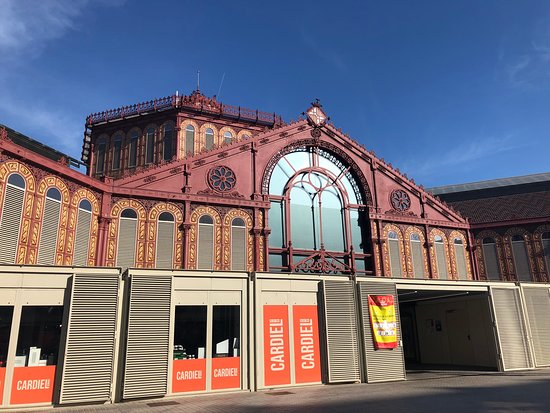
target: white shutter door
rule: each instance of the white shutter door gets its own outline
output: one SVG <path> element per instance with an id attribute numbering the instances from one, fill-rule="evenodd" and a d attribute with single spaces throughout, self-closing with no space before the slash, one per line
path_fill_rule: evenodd
<path id="1" fill-rule="evenodd" d="M 399 241 L 391 238 L 388 242 L 389 246 L 390 261 L 391 271 L 391 277 L 397 277 L 402 278 L 402 272 L 401 259 L 400 254 Z"/>
<path id="2" fill-rule="evenodd" d="M 73 265 L 78 266 L 86 266 L 88 263 L 89 247 L 90 229 L 92 216 L 91 212 L 80 209 L 78 211 L 77 224 L 75 233 Z"/>
<path id="3" fill-rule="evenodd" d="M 73 276 L 66 344 L 64 355 L 60 400 L 60 404 L 105 401 L 111 399 L 111 388 L 114 368 L 119 281 L 119 274 L 106 275 L 102 274 L 77 274 Z"/>
<path id="4" fill-rule="evenodd" d="M 169 346 L 170 316 L 172 281 L 172 276 L 131 275 L 128 320 L 126 353 L 123 392 L 123 399 L 163 396 L 167 393 Z"/>
<path id="5" fill-rule="evenodd" d="M 323 287 L 326 339 L 326 350 L 328 361 L 328 383 L 351 382 L 359 382 L 361 378 L 360 373 L 356 307 L 355 286 L 353 281 L 327 281 L 323 281 Z"/>
<path id="6" fill-rule="evenodd" d="M 42 222 L 42 226 L 39 243 L 37 263 L 40 265 L 53 265 L 55 262 L 55 256 L 57 245 L 57 238 L 59 226 L 59 221 L 61 202 L 47 198 L 46 197 Z"/>
<path id="7" fill-rule="evenodd" d="M 413 264 L 414 278 L 418 278 L 422 279 L 425 277 L 424 264 L 423 259 L 422 246 L 420 242 L 411 241 L 411 248 L 412 258 Z"/>
<path id="8" fill-rule="evenodd" d="M 388 381 L 405 380 L 405 370 L 403 350 L 401 343 L 401 328 L 399 314 L 398 298 L 395 284 L 360 282 L 359 284 L 361 311 L 361 315 L 363 334 L 363 348 L 365 353 L 366 367 L 366 375 L 368 383 Z M 368 295 L 393 295 L 396 313 L 398 347 L 393 349 L 382 349 L 376 350 L 374 346 L 374 340 L 370 317 Z"/>
<path id="9" fill-rule="evenodd" d="M 518 288 L 505 288 L 491 287 L 490 289 L 500 349 L 501 358 L 503 370 L 509 370 L 526 369 L 530 367 L 530 360 L 526 332 L 521 304 L 521 300 Z"/>
<path id="10" fill-rule="evenodd" d="M 205 269 L 212 270 L 213 268 L 214 235 L 214 227 L 211 225 L 199 224 L 198 243 L 198 269 Z"/>
<path id="11" fill-rule="evenodd" d="M 528 319 L 534 352 L 535 367 L 539 367 L 550 366 L 550 289 L 547 287 L 527 287 L 523 286 L 523 291 L 525 299 Z"/>
<path id="12" fill-rule="evenodd" d="M 231 261 L 231 269 L 235 271 L 246 271 L 246 228 L 242 227 L 232 227 L 232 233 L 231 246 L 232 250 Z"/>
<path id="13" fill-rule="evenodd" d="M 135 263 L 136 236 L 137 226 L 137 220 L 129 218 L 120 218 L 117 251 L 117 260 L 116 265 L 123 268 L 133 267 Z"/>
<path id="14" fill-rule="evenodd" d="M 173 260 L 174 238 L 174 222 L 167 222 L 159 221 L 158 224 L 157 249 L 156 254 L 156 268 L 166 268 L 170 269 L 173 268 Z"/>
<path id="15" fill-rule="evenodd" d="M 7 184 L 5 195 L 0 224 L 0 233 L 4 235 L 2 239 L 2 246 L 0 249 L 0 263 L 6 263 L 11 264 L 16 262 L 16 257 L 19 238 L 20 226 L 25 193 L 23 189 L 17 188 Z M 5 234 L 10 234 L 6 237 Z"/>

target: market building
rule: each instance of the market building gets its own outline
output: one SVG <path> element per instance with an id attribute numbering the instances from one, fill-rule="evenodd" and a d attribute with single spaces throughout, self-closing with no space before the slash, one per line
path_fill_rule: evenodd
<path id="1" fill-rule="evenodd" d="M 427 190 L 330 123 L 319 101 L 312 104 L 302 119 L 286 123 L 279 115 L 227 105 L 196 91 L 188 96 L 173 96 L 93 114 L 87 118 L 81 160 L 73 159 L 5 126 L 0 127 L 0 263 L 0 406 L 107 402 L 190 393 L 256 390 L 297 385 L 404 380 L 408 368 L 447 366 L 493 370 L 525 369 L 550 365 L 550 301 L 548 277 L 550 199 L 545 185 L 500 193 L 500 185 L 488 201 L 486 187 Z M 495 215 L 502 195 L 530 205 L 532 196 L 541 204 L 536 216 L 483 218 L 485 202 Z"/>

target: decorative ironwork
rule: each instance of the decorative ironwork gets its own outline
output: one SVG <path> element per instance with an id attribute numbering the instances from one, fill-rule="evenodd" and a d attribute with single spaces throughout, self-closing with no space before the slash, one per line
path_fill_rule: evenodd
<path id="1" fill-rule="evenodd" d="M 236 177 L 234 172 L 229 168 L 225 166 L 218 166 L 211 169 L 208 174 L 208 183 L 211 188 L 217 191 L 222 192 L 226 192 L 230 191 L 235 187 L 236 183 Z"/>
<path id="2" fill-rule="evenodd" d="M 352 272 L 351 268 L 337 258 L 328 253 L 323 249 L 303 259 L 294 266 L 294 271 L 297 272 L 335 274 L 343 274 Z"/>
<path id="3" fill-rule="evenodd" d="M 401 212 L 405 212 L 409 209 L 411 205 L 411 201 L 409 196 L 404 190 L 398 189 L 391 192 L 390 198 L 391 204 L 394 209 Z"/>

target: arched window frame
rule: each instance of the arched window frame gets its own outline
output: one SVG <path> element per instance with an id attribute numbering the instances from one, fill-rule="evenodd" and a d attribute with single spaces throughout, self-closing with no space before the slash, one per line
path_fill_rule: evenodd
<path id="1" fill-rule="evenodd" d="M 239 131 L 237 135 L 237 139 L 238 141 L 250 139 L 253 135 L 251 131 L 246 129 L 243 129 Z"/>
<path id="2" fill-rule="evenodd" d="M 247 212 L 240 209 L 232 209 L 225 215 L 223 223 L 224 253 L 223 251 L 224 263 L 224 269 L 231 270 L 235 270 L 232 261 L 233 253 L 233 223 L 235 219 L 242 219 L 245 224 L 245 271 L 254 271 L 253 262 L 253 237 L 249 234 L 253 226 L 251 215 Z"/>
<path id="3" fill-rule="evenodd" d="M 214 124 L 210 123 L 206 123 L 201 125 L 200 130 L 200 146 L 199 144 L 200 151 L 210 150 L 218 146 L 218 129 Z M 212 145 L 211 146 L 207 145 L 207 133 L 209 129 L 212 131 L 212 138 L 209 134 L 208 140 L 210 144 L 211 141 Z"/>
<path id="4" fill-rule="evenodd" d="M 236 139 L 237 135 L 238 136 L 234 129 L 226 126 L 220 129 L 219 134 L 220 145 L 225 145 L 229 144 Z"/>
<path id="5" fill-rule="evenodd" d="M 83 200 L 89 201 L 92 207 L 91 216 L 91 222 L 88 239 L 88 251 L 86 263 L 83 265 L 90 266 L 96 265 L 96 255 L 98 231 L 99 202 L 92 192 L 85 188 L 80 188 L 72 194 L 70 205 L 70 213 L 69 225 L 67 233 L 67 255 L 65 265 L 74 265 L 74 255 L 76 252 L 76 243 L 80 241 L 77 238 L 77 231 L 79 220 L 80 205 Z"/>
<path id="6" fill-rule="evenodd" d="M 123 138 L 124 134 L 121 132 L 116 132 L 113 136 L 111 140 L 111 159 L 110 163 L 112 171 L 118 171 L 122 169 L 123 163 L 123 150 L 122 152 L 123 144 Z"/>
<path id="7" fill-rule="evenodd" d="M 529 233 L 524 228 L 515 227 L 506 231 L 505 236 L 505 242 L 508 242 L 510 247 L 510 256 L 507 258 L 511 259 L 514 265 L 513 272 L 517 281 L 529 282 L 534 281 L 534 277 L 535 273 L 532 260 L 529 258 L 533 255 L 531 249 Z M 525 259 L 526 263 L 526 267 L 528 274 L 520 270 L 519 266 L 522 265 L 521 260 Z M 518 254 L 525 255 L 523 256 L 518 256 Z"/>
<path id="8" fill-rule="evenodd" d="M 198 269 L 199 220 L 201 216 L 208 215 L 212 217 L 214 222 L 214 241 L 213 270 L 223 270 L 222 255 L 222 222 L 218 211 L 213 208 L 206 206 L 198 206 L 191 214 L 190 220 L 191 224 L 189 239 L 189 254 L 187 254 L 187 261 L 186 268 L 191 269 Z"/>
<path id="9" fill-rule="evenodd" d="M 431 260 L 433 275 L 434 278 L 443 279 L 451 279 L 452 277 L 451 263 L 448 242 L 447 237 L 444 232 L 439 229 L 435 228 L 431 230 L 429 238 L 431 246 L 430 251 Z M 446 274 L 442 273 L 440 266 L 441 266 L 437 258 L 437 245 L 442 245 L 445 263 L 445 270 Z M 438 239 L 439 236 L 440 242 Z"/>
<path id="10" fill-rule="evenodd" d="M 127 143 L 126 148 L 127 168 L 134 168 L 139 165 L 140 153 L 140 144 L 141 130 L 137 128 L 132 128 L 126 136 Z"/>
<path id="11" fill-rule="evenodd" d="M 176 141 L 175 138 L 175 126 L 172 121 L 168 121 L 163 124 L 162 129 L 162 159 L 165 161 L 169 161 L 173 159 L 175 152 Z"/>
<path id="12" fill-rule="evenodd" d="M 429 278 L 429 271 L 425 237 L 422 229 L 411 226 L 406 229 L 404 236 L 405 252 L 405 256 L 411 259 L 406 261 L 408 277 L 412 278 L 417 278 L 422 279 Z M 418 259 L 416 252 L 420 250 L 420 262 L 416 262 Z M 421 273 L 414 270 L 419 267 L 423 270 Z M 419 240 L 412 240 L 413 235 Z M 416 246 L 413 252 L 413 245 Z"/>
<path id="13" fill-rule="evenodd" d="M 119 236 L 119 225 L 122 212 L 126 209 L 133 209 L 137 214 L 138 219 L 137 226 L 137 234 L 135 244 L 135 257 L 134 261 L 136 267 L 144 267 L 145 262 L 146 240 L 146 212 L 144 206 L 136 200 L 130 199 L 121 199 L 115 203 L 111 209 L 111 220 L 109 224 L 106 263 L 107 266 L 116 266 Z"/>
<path id="14" fill-rule="evenodd" d="M 385 275 L 389 277 L 402 278 L 407 276 L 404 257 L 403 239 L 403 235 L 401 231 L 397 226 L 390 224 L 386 224 L 383 229 L 383 236 L 385 241 L 383 246 L 385 271 Z"/>
<path id="15" fill-rule="evenodd" d="M 107 155 L 107 144 L 109 139 L 107 135 L 101 135 L 96 141 L 94 146 L 95 158 L 94 156 L 95 161 L 95 165 L 94 171 L 96 175 L 101 176 L 106 173 Z"/>
<path id="16" fill-rule="evenodd" d="M 25 196 L 27 188 L 27 184 L 24 177 L 16 171 L 6 176 L 4 188 L 1 194 L 0 203 L 0 228 L 3 234 L 10 234 L 3 242 L 0 262 L 7 264 L 15 264 L 18 260 L 18 251 L 20 236 L 22 219 L 25 202 Z M 16 206 L 11 201 L 15 199 L 18 201 Z"/>
<path id="17" fill-rule="evenodd" d="M 183 234 L 180 229 L 183 224 L 183 216 L 182 212 L 175 204 L 162 202 L 154 205 L 149 212 L 148 220 L 149 222 L 148 227 L 148 256 L 146 266 L 155 268 L 157 259 L 158 226 L 160 216 L 164 213 L 170 213 L 174 218 L 174 242 L 172 248 L 172 268 L 183 268 L 183 264 L 182 260 L 183 256 Z"/>
<path id="18" fill-rule="evenodd" d="M 197 128 L 193 124 L 189 123 L 185 125 L 184 134 L 184 145 L 182 146 L 184 151 L 184 156 L 193 156 L 195 153 L 196 138 Z"/>
<path id="19" fill-rule="evenodd" d="M 39 240 L 37 250 L 37 254 L 36 263 L 40 265 L 61 265 L 63 261 L 63 257 L 59 258 L 59 249 L 64 250 L 63 246 L 57 245 L 62 235 L 64 239 L 64 229 L 61 225 L 63 215 L 67 213 L 67 209 L 63 204 L 64 197 L 61 189 L 53 185 L 46 187 L 43 194 L 44 204 L 42 211 Z M 51 217 L 46 216 L 52 207 L 58 209 L 57 213 Z M 57 193 L 55 197 L 50 194 Z M 55 221 L 49 222 L 50 218 Z"/>
<path id="20" fill-rule="evenodd" d="M 148 125 L 144 130 L 144 165 L 149 165 L 155 163 L 156 146 L 157 130 L 157 125 Z"/>
<path id="21" fill-rule="evenodd" d="M 538 227 L 533 233 L 533 238 L 535 243 L 538 243 L 539 248 L 543 255 L 537 258 L 539 262 L 539 267 L 541 271 L 540 277 L 539 281 L 550 282 L 550 224 L 546 224 Z"/>
<path id="22" fill-rule="evenodd" d="M 467 248 L 467 240 L 465 235 L 457 230 L 453 230 L 449 235 L 449 249 L 451 258 L 453 275 L 453 279 L 469 280 L 473 279 L 472 272 L 470 263 L 469 248 Z M 457 256 L 457 244 L 457 240 L 460 241 L 460 245 L 462 245 L 462 252 L 464 259 L 464 266 L 465 274 L 462 275 L 462 279 L 459 273 L 459 256 Z"/>

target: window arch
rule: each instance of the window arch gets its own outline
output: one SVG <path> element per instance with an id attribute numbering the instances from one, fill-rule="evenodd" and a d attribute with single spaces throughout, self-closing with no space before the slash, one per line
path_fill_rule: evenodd
<path id="1" fill-rule="evenodd" d="M 233 138 L 233 134 L 229 131 L 226 131 L 224 134 L 224 144 L 228 144 L 232 142 Z"/>
<path id="2" fill-rule="evenodd" d="M 169 161 L 173 158 L 174 154 L 174 126 L 170 123 L 165 123 L 163 130 L 163 160 Z"/>
<path id="3" fill-rule="evenodd" d="M 532 281 L 528 255 L 527 252 L 524 236 L 520 235 L 513 235 L 511 238 L 512 253 L 516 272 L 516 276 L 518 281 L 523 281 L 528 282 Z"/>
<path id="4" fill-rule="evenodd" d="M 112 170 L 119 170 L 121 167 L 121 163 L 122 135 L 117 133 L 113 139 L 112 148 Z"/>
<path id="5" fill-rule="evenodd" d="M 433 238 L 434 249 L 435 257 L 435 262 L 437 270 L 438 275 L 440 279 L 449 279 L 448 262 L 448 255 L 446 245 L 446 240 L 444 239 L 444 235 L 439 234 L 435 234 Z"/>
<path id="6" fill-rule="evenodd" d="M 205 131 L 205 147 L 207 150 L 211 150 L 214 146 L 214 141 L 215 139 L 214 134 L 214 130 L 211 128 L 206 128 Z"/>
<path id="7" fill-rule="evenodd" d="M 58 234 L 60 231 L 59 225 L 61 212 L 61 202 L 62 198 L 61 193 L 56 187 L 50 187 L 47 191 L 45 197 L 43 214 L 39 242 L 37 261 L 38 265 L 54 265 L 56 260 L 56 254 Z"/>
<path id="8" fill-rule="evenodd" d="M 195 151 L 195 128 L 192 124 L 188 124 L 185 130 L 185 154 L 188 155 L 193 155 Z"/>
<path id="9" fill-rule="evenodd" d="M 132 130 L 129 135 L 128 146 L 128 167 L 132 168 L 133 167 L 137 166 L 138 160 L 138 150 L 139 132 L 136 130 Z"/>
<path id="10" fill-rule="evenodd" d="M 131 208 L 126 208 L 120 213 L 117 247 L 116 266 L 126 268 L 135 266 L 135 258 L 136 242 L 138 222 L 138 216 L 135 210 Z"/>
<path id="11" fill-rule="evenodd" d="M 174 232 L 175 234 L 175 217 L 169 212 L 163 212 L 159 214 L 158 221 L 156 253 L 156 268 L 173 268 Z"/>
<path id="12" fill-rule="evenodd" d="M 197 269 L 207 269 L 212 270 L 214 267 L 214 220 L 212 216 L 208 215 L 203 215 L 199 218 L 198 227 L 198 236 Z"/>
<path id="13" fill-rule="evenodd" d="M 247 267 L 246 256 L 246 249 L 247 245 L 246 238 L 246 226 L 245 221 L 241 218 L 237 217 L 232 220 L 231 225 L 231 270 L 238 271 L 246 271 Z"/>
<path id="14" fill-rule="evenodd" d="M 150 127 L 146 129 L 145 140 L 145 164 L 150 164 L 154 162 L 155 142 L 155 129 L 154 127 Z"/>
<path id="15" fill-rule="evenodd" d="M 482 239 L 482 249 L 485 268 L 485 272 L 488 280 L 493 280 L 497 281 L 501 280 L 501 275 L 500 268 L 498 260 L 497 248 L 496 243 L 494 238 L 490 237 L 486 237 Z"/>
<path id="16" fill-rule="evenodd" d="M 403 277 L 402 264 L 400 243 L 400 239 L 396 231 L 390 230 L 387 235 L 388 247 L 390 270 L 390 276 L 399 278 Z"/>
<path id="17" fill-rule="evenodd" d="M 73 265 L 84 266 L 88 264 L 89 249 L 92 220 L 92 203 L 87 199 L 82 199 L 78 205 L 77 218 L 74 246 Z"/>
<path id="18" fill-rule="evenodd" d="M 424 262 L 424 256 L 423 237 L 421 237 L 419 233 L 415 232 L 411 232 L 409 236 L 410 250 L 410 254 L 411 256 L 413 277 L 422 279 L 425 278 L 426 274 Z"/>
<path id="19" fill-rule="evenodd" d="M 0 217 L 0 233 L 10 235 L 3 237 L 1 249 L 0 247 L 0 262 L 11 264 L 16 262 L 17 249 L 19 244 L 20 226 L 22 217 L 26 186 L 25 179 L 20 175 L 16 173 L 12 173 L 8 177 L 4 193 L 2 209 Z"/>

